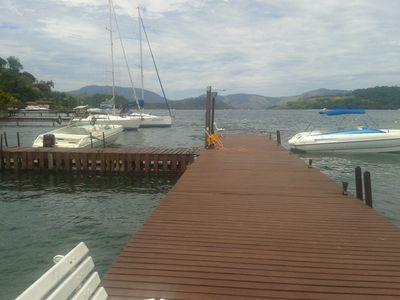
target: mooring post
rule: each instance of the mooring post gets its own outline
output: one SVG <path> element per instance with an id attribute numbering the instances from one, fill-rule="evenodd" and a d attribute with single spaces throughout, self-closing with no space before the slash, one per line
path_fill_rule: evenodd
<path id="1" fill-rule="evenodd" d="M 348 182 L 342 182 L 342 195 L 348 195 Z"/>
<path id="2" fill-rule="evenodd" d="M 106 146 L 105 135 L 104 131 L 102 134 L 103 136 L 103 146 L 105 149 Z"/>
<path id="3" fill-rule="evenodd" d="M 93 137 L 91 132 L 90 135 L 91 148 L 93 148 Z"/>
<path id="4" fill-rule="evenodd" d="M 363 195 L 362 178 L 362 172 L 360 167 L 358 165 L 355 169 L 355 178 L 356 192 L 356 196 L 359 200 L 363 201 Z"/>
<path id="5" fill-rule="evenodd" d="M 277 137 L 277 142 L 280 146 L 281 142 L 281 135 L 279 130 L 278 129 L 276 133 Z"/>
<path id="6" fill-rule="evenodd" d="M 205 122 L 205 148 L 207 148 L 208 144 L 207 142 L 209 134 L 210 134 L 210 118 L 211 100 L 211 86 L 209 86 L 207 87 L 206 96 L 206 103 Z"/>
<path id="7" fill-rule="evenodd" d="M 215 106 L 215 102 L 217 93 L 216 92 L 212 92 L 211 95 L 211 106 L 210 113 L 211 115 L 209 127 L 210 127 L 210 134 L 214 134 L 214 124 Z"/>
<path id="8" fill-rule="evenodd" d="M 7 136 L 6 132 L 4 132 L 4 141 L 5 147 L 8 147 L 8 143 Z"/>
<path id="9" fill-rule="evenodd" d="M 370 172 L 366 171 L 363 175 L 364 182 L 365 200 L 365 204 L 372 208 L 373 206 L 372 200 L 372 196 L 371 179 Z"/>
<path id="10" fill-rule="evenodd" d="M 0 161 L 1 159 L 0 165 L 0 169 L 3 170 L 4 168 L 3 150 L 3 134 L 1 134 L 0 137 Z"/>
<path id="11" fill-rule="evenodd" d="M 20 146 L 20 135 L 18 131 L 17 133 L 17 143 L 18 149 Z"/>

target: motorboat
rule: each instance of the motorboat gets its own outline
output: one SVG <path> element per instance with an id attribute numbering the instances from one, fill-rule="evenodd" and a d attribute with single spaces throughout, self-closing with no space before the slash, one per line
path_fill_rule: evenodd
<path id="1" fill-rule="evenodd" d="M 79 148 L 98 147 L 111 144 L 115 142 L 123 130 L 123 126 L 119 125 L 99 124 L 91 124 L 88 122 L 81 122 L 64 127 L 39 135 L 35 140 L 32 146 L 35 147 L 45 147 L 68 148 Z"/>
<path id="2" fill-rule="evenodd" d="M 370 153 L 393 152 L 400 152 L 400 129 L 378 129 L 367 126 L 360 126 L 351 129 L 325 130 L 316 130 L 301 132 L 293 136 L 288 142 L 291 150 L 305 152 L 337 152 L 344 153 L 348 152 L 355 153 Z M 365 114 L 365 111 L 361 109 L 324 109 L 318 113 L 327 116 L 356 115 Z"/>
<path id="3" fill-rule="evenodd" d="M 86 116 L 82 117 L 74 117 L 71 121 L 72 124 L 83 122 L 90 122 L 102 125 L 119 125 L 123 126 L 123 129 L 128 130 L 137 130 L 141 124 L 141 119 L 135 116 L 123 115 L 103 114 L 99 114 Z"/>

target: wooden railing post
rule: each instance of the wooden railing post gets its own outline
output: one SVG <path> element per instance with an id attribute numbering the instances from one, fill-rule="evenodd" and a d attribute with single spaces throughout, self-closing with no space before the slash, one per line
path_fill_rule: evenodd
<path id="1" fill-rule="evenodd" d="M 7 136 L 6 132 L 4 132 L 4 143 L 5 147 L 8 147 L 8 143 Z"/>
<path id="2" fill-rule="evenodd" d="M 372 200 L 372 196 L 371 179 L 370 172 L 366 171 L 363 175 L 364 182 L 365 200 L 365 204 L 371 207 L 372 209 L 373 205 Z"/>
<path id="3" fill-rule="evenodd" d="M 20 135 L 18 131 L 17 134 L 17 146 L 20 147 Z"/>
<path id="4" fill-rule="evenodd" d="M 0 164 L 0 169 L 3 170 L 4 170 L 4 165 L 3 150 L 3 134 L 1 134 L 0 137 L 0 161 L 1 159 Z"/>
<path id="5" fill-rule="evenodd" d="M 360 167 L 358 165 L 355 169 L 355 180 L 356 192 L 356 196 L 359 200 L 363 201 L 363 195 L 362 178 L 362 172 Z"/>
<path id="6" fill-rule="evenodd" d="M 281 142 L 281 135 L 279 130 L 278 129 L 276 133 L 277 137 L 277 142 L 280 146 Z"/>
<path id="7" fill-rule="evenodd" d="M 93 137 L 91 132 L 90 134 L 90 138 L 91 148 L 93 148 Z"/>

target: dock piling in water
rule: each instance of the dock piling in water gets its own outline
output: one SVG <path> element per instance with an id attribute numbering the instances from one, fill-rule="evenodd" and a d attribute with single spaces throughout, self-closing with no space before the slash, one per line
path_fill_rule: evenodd
<path id="1" fill-rule="evenodd" d="M 361 167 L 357 166 L 355 169 L 355 180 L 356 192 L 356 196 L 359 200 L 363 201 L 363 195 L 362 178 L 362 174 Z"/>
<path id="2" fill-rule="evenodd" d="M 4 143 L 5 147 L 8 147 L 7 133 L 5 132 L 3 133 L 4 139 Z"/>
<path id="3" fill-rule="evenodd" d="M 18 131 L 17 133 L 17 146 L 19 149 L 20 145 L 20 135 Z"/>
<path id="4" fill-rule="evenodd" d="M 281 144 L 281 134 L 279 130 L 278 129 L 276 133 L 277 137 L 277 142 L 280 146 Z"/>
<path id="5" fill-rule="evenodd" d="M 365 204 L 372 208 L 373 207 L 372 198 L 372 194 L 371 179 L 370 172 L 366 171 L 363 175 L 364 182 L 365 200 Z"/>

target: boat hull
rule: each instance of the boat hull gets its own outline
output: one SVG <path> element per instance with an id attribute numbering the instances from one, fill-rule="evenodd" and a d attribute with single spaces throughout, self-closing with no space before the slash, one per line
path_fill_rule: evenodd
<path id="1" fill-rule="evenodd" d="M 123 126 L 124 130 L 138 130 L 138 129 L 141 124 L 141 123 L 140 119 L 127 116 L 128 117 L 110 116 L 104 116 L 106 117 L 100 116 L 95 116 L 95 122 L 96 124 L 105 125 L 119 125 Z M 75 118 L 70 122 L 74 123 L 85 122 L 89 122 L 92 120 L 93 116 L 89 116 L 89 117 L 82 119 Z"/>
<path id="2" fill-rule="evenodd" d="M 347 153 L 373 153 L 396 152 L 400 152 L 400 130 L 382 130 L 382 132 L 363 135 L 326 135 L 322 134 L 318 135 L 306 132 L 296 135 L 289 140 L 289 145 L 292 151 L 311 152 L 324 152 Z"/>
<path id="3" fill-rule="evenodd" d="M 140 128 L 150 128 L 171 127 L 172 125 L 172 118 L 169 116 L 153 116 L 155 117 L 145 118 L 140 118 Z"/>
<path id="4" fill-rule="evenodd" d="M 104 144 L 109 145 L 114 143 L 122 132 L 123 131 L 123 127 L 119 125 L 106 125 L 84 126 L 71 125 L 61 128 L 39 135 L 35 140 L 32 147 L 43 147 L 43 143 L 44 135 L 49 134 L 54 136 L 55 141 L 54 148 L 81 148 L 98 147 L 102 147 Z"/>

